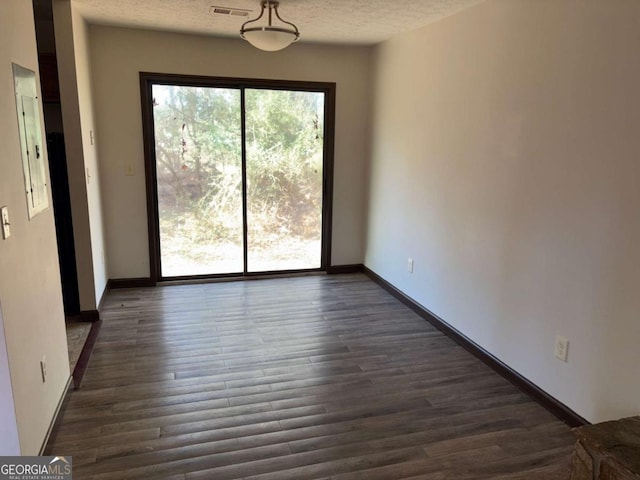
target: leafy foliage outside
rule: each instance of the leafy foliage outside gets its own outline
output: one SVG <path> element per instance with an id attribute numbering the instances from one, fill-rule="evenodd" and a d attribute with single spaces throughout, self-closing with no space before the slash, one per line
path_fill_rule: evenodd
<path id="1" fill-rule="evenodd" d="M 242 153 L 240 91 L 235 89 L 168 86 L 155 85 L 154 90 L 154 115 L 162 261 L 164 276 L 239 272 L 243 270 Z M 322 188 L 323 98 L 321 93 L 246 89 L 245 94 L 249 271 L 319 267 L 320 261 Z"/>

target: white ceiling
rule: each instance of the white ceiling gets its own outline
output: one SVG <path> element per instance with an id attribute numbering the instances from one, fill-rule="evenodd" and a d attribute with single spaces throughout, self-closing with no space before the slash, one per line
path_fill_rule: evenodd
<path id="1" fill-rule="evenodd" d="M 281 17 L 296 24 L 301 31 L 301 41 L 350 44 L 374 44 L 387 39 L 399 33 L 415 29 L 485 0 L 280 0 L 280 13 Z M 236 36 L 243 22 L 250 18 L 255 18 L 260 10 L 260 0 L 72 0 L 89 23 L 124 26 L 211 35 Z M 210 13 L 211 5 L 242 9 L 252 10 L 248 18 Z"/>

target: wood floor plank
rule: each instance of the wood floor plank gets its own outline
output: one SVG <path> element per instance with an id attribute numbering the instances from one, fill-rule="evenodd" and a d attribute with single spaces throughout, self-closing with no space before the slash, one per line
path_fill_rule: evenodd
<path id="1" fill-rule="evenodd" d="M 573 443 L 569 428 L 531 399 L 364 276 L 349 274 L 109 291 L 102 311 L 103 325 L 80 391 L 74 391 L 48 450 L 59 455 L 74 455 L 74 478 L 81 480 L 136 479 L 366 480 L 568 479 L 570 453 Z"/>

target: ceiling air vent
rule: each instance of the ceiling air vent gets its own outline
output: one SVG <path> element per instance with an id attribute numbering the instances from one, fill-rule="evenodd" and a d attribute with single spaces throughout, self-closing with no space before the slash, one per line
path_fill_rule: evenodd
<path id="1" fill-rule="evenodd" d="M 226 15 L 243 17 L 247 17 L 253 10 L 240 9 L 227 7 L 217 6 L 210 6 L 210 13 L 213 14 Z"/>

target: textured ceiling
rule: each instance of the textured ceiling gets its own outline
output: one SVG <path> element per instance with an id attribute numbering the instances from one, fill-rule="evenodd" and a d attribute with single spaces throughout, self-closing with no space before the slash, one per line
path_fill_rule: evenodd
<path id="1" fill-rule="evenodd" d="M 374 44 L 387 39 L 399 33 L 415 29 L 483 1 L 478 0 L 280 0 L 280 16 L 296 24 L 301 32 L 301 41 L 355 44 Z M 126 26 L 213 35 L 236 36 L 243 22 L 250 18 L 255 18 L 260 10 L 260 0 L 72 0 L 89 23 Z M 210 13 L 212 5 L 241 9 L 247 9 L 252 11 L 248 18 Z"/>

